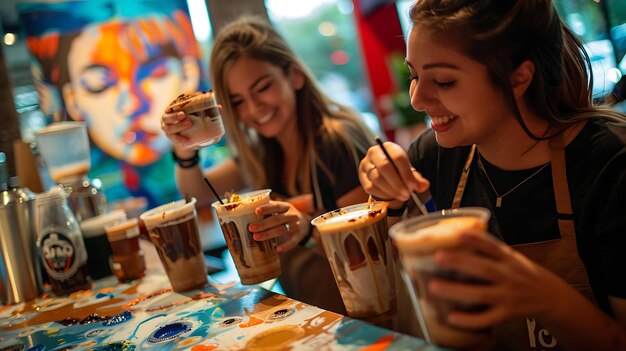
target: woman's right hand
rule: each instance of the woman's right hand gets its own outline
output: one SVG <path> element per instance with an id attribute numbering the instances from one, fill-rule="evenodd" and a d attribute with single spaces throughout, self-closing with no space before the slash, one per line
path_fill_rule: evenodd
<path id="1" fill-rule="evenodd" d="M 180 132 L 184 131 L 192 125 L 192 122 L 183 111 L 177 111 L 179 112 L 165 113 L 163 114 L 161 120 L 161 128 L 172 143 L 176 147 L 177 151 L 183 149 L 188 141 L 188 137 L 180 134 Z"/>
<path id="2" fill-rule="evenodd" d="M 367 154 L 362 160 L 359 167 L 359 179 L 366 192 L 379 199 L 391 200 L 392 199 L 404 202 L 410 198 L 410 193 L 414 191 L 421 193 L 428 191 L 430 184 L 424 177 L 411 166 L 408 156 L 404 150 L 397 144 L 390 142 L 385 142 L 384 146 L 398 168 L 400 175 L 395 171 L 393 165 L 386 156 L 380 146 L 376 145 L 369 148 Z"/>

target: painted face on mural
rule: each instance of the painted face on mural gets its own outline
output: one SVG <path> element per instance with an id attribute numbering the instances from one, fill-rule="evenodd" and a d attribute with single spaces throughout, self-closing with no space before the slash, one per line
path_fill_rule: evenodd
<path id="1" fill-rule="evenodd" d="M 181 57 L 177 53 L 175 44 L 168 42 L 167 32 L 155 25 L 156 21 L 145 20 L 131 24 L 115 21 L 88 27 L 72 42 L 67 59 L 69 77 L 70 81 L 62 87 L 63 98 L 68 112 L 73 119 L 87 121 L 91 138 L 99 148 L 111 156 L 137 166 L 144 166 L 155 162 L 170 147 L 167 138 L 160 132 L 160 116 L 169 102 L 182 92 L 196 90 L 199 82 L 200 75 L 197 58 L 189 56 Z"/>

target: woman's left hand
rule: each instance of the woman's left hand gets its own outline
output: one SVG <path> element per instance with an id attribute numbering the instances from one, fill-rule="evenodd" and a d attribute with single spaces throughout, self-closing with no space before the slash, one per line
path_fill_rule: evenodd
<path id="1" fill-rule="evenodd" d="M 279 244 L 276 249 L 279 253 L 288 251 L 297 245 L 308 233 L 311 228 L 306 216 L 299 211 L 291 204 L 287 202 L 277 201 L 270 201 L 268 205 L 259 206 L 256 210 L 256 215 L 265 216 L 264 219 L 257 221 L 251 223 L 248 228 L 253 234 L 253 238 L 258 241 L 279 238 Z"/>
<path id="2" fill-rule="evenodd" d="M 462 250 L 439 250 L 435 255 L 436 262 L 441 267 L 485 281 L 487 284 L 470 284 L 441 279 L 434 279 L 430 281 L 428 288 L 431 293 L 441 298 L 463 303 L 489 306 L 485 310 L 478 312 L 452 311 L 448 316 L 448 321 L 451 325 L 469 329 L 479 329 L 488 328 L 515 317 L 532 317 L 540 320 L 548 316 L 559 303 L 561 294 L 571 293 L 567 283 L 507 245 L 485 232 L 466 232 L 459 237 Z"/>

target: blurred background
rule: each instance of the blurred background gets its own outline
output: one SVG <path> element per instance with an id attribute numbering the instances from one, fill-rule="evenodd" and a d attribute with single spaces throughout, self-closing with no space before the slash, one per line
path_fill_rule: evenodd
<path id="1" fill-rule="evenodd" d="M 362 117 L 374 131 L 405 146 L 428 125 L 428 117 L 411 110 L 408 95 L 408 73 L 403 63 L 405 49 L 403 36 L 408 28 L 408 9 L 413 0 L 133 0 L 1 0 L 0 5 L 0 34 L 2 43 L 0 57 L 0 124 L 0 147 L 8 176 L 19 174 L 24 185 L 37 192 L 45 190 L 54 184 L 33 151 L 34 132 L 55 120 L 82 120 L 106 137 L 98 140 L 91 131 L 91 166 L 89 178 L 98 179 L 109 203 L 130 206 L 150 207 L 179 198 L 172 175 L 173 167 L 168 143 L 158 132 L 158 119 L 165 105 L 190 84 L 203 91 L 212 87 L 208 77 L 208 58 L 214 32 L 241 13 L 255 14 L 269 19 L 307 63 L 329 95 L 361 112 Z M 612 95 L 626 70 L 626 0 L 554 0 L 559 12 L 576 33 L 585 41 L 592 64 L 594 96 L 599 100 Z M 201 150 L 202 167 L 210 167 L 229 156 L 225 142 Z M 189 61 L 196 63 L 197 75 L 192 82 L 180 80 L 182 66 Z M 167 56 L 146 59 L 145 52 L 150 52 L 151 45 L 174 47 Z M 75 99 L 82 89 L 97 95 L 95 103 L 81 106 Z M 156 92 L 140 91 L 146 80 L 169 87 Z M 73 71 L 82 66 L 90 68 L 90 75 L 77 83 Z M 101 62 L 108 59 L 111 66 L 94 69 L 89 63 L 97 59 Z M 625 110 L 623 102 L 615 107 Z"/>

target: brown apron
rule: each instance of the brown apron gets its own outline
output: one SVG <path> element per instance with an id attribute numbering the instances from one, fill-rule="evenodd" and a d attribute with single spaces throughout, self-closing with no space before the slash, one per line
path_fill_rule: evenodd
<path id="1" fill-rule="evenodd" d="M 589 299 L 595 302 L 588 279 L 586 268 L 578 255 L 572 209 L 566 174 L 564 145 L 561 135 L 551 140 L 551 160 L 552 178 L 558 216 L 558 222 L 561 239 L 551 240 L 527 244 L 514 245 L 512 247 L 537 263 L 548 269 L 566 281 Z M 503 323 L 496 327 L 496 345 L 495 350 L 562 350 L 556 339 L 552 337 L 549 331 L 537 324 L 535 320 L 530 318 L 521 318 Z M 467 159 L 453 199 L 452 208 L 458 208 L 461 202 L 476 149 L 474 144 Z"/>

